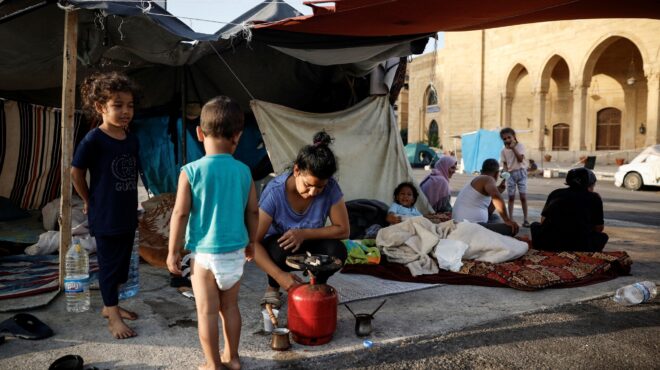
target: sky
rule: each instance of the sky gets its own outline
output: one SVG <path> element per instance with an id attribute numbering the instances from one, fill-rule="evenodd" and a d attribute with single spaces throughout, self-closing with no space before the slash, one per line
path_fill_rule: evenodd
<path id="1" fill-rule="evenodd" d="M 263 0 L 167 0 L 167 10 L 178 17 L 195 31 L 205 33 L 211 34 L 223 27 L 226 23 L 231 21 L 258 4 Z M 303 4 L 303 0 L 286 0 L 287 3 L 303 14 L 308 15 L 312 13 L 311 8 Z M 434 40 L 430 40 L 426 47 L 425 53 L 432 51 L 434 48 Z M 444 46 L 444 38 L 441 32 L 438 44 L 439 49 Z"/>

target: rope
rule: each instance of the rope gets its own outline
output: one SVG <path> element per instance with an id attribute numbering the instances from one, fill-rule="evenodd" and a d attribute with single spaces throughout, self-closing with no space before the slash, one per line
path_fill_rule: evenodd
<path id="1" fill-rule="evenodd" d="M 143 8 L 139 8 L 143 10 L 143 14 L 146 14 L 154 16 L 166 17 L 196 21 L 200 21 L 204 22 L 221 24 L 226 25 L 232 25 L 242 27 L 246 27 L 247 22 L 238 23 L 219 21 L 199 18 L 193 17 L 179 16 L 171 14 L 164 14 L 154 13 L 150 11 Z M 267 25 L 274 24 L 280 21 L 272 21 L 270 22 L 260 22 L 259 25 Z"/>
<path id="2" fill-rule="evenodd" d="M 243 88 L 247 93 L 252 100 L 256 99 L 255 98 L 245 85 L 243 83 L 233 70 L 217 50 L 211 42 L 207 42 L 214 51 L 219 58 L 225 65 Z"/>
<path id="3" fill-rule="evenodd" d="M 59 8 L 65 11 L 72 11 L 77 9 L 74 5 L 70 4 L 69 5 L 65 5 L 58 1 L 57 3 L 56 3 Z"/>

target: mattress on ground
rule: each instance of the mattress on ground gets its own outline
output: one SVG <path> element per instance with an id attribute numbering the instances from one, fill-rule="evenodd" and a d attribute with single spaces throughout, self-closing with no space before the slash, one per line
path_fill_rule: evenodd
<path id="1" fill-rule="evenodd" d="M 443 283 L 447 284 L 491 286 L 508 287 L 520 290 L 530 291 L 548 288 L 565 288 L 589 285 L 613 279 L 620 276 L 629 274 L 632 262 L 627 253 L 622 251 L 608 252 L 552 252 L 530 249 L 524 256 L 513 261 L 496 264 L 471 260 L 464 260 L 461 270 L 457 273 L 441 270 L 438 274 L 422 275 L 413 277 L 408 269 L 404 265 L 386 262 L 379 265 L 345 265 L 341 272 L 369 275 L 391 280 L 424 283 Z"/>

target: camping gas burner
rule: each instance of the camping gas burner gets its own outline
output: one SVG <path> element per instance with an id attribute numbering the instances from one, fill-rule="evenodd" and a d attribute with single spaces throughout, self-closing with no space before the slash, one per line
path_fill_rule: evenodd
<path id="1" fill-rule="evenodd" d="M 318 254 L 312 254 L 309 253 L 305 254 L 300 254 L 287 257 L 286 261 L 287 265 L 296 270 L 307 271 L 315 275 L 319 272 L 332 271 L 339 270 L 343 265 L 340 259 L 331 256 Z"/>

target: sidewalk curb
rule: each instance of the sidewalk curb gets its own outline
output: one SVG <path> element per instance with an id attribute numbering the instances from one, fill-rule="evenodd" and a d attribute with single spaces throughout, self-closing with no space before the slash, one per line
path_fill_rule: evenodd
<path id="1" fill-rule="evenodd" d="M 472 329 L 485 326 L 523 315 L 536 314 L 544 312 L 548 312 L 565 307 L 580 305 L 590 302 L 611 297 L 615 292 L 615 288 L 612 291 L 591 296 L 575 301 L 571 301 L 559 304 L 542 307 L 530 310 L 517 311 L 496 319 L 490 320 L 475 324 L 444 331 L 439 331 L 435 333 L 418 335 L 387 339 L 382 341 L 375 340 L 372 348 L 365 350 L 361 344 L 357 344 L 352 348 L 343 348 L 345 350 L 319 356 L 312 356 L 305 358 L 294 358 L 289 360 L 279 361 L 278 365 L 283 367 L 292 366 L 303 366 L 316 364 L 326 362 L 334 362 L 341 357 L 351 356 L 354 360 L 363 356 L 369 356 L 369 353 L 375 350 L 380 351 L 418 344 L 463 331 L 468 331 Z M 266 369 L 271 367 L 265 366 L 258 369 Z M 356 341 L 360 342 L 362 339 L 356 337 Z"/>
<path id="2" fill-rule="evenodd" d="M 580 168 L 578 167 L 560 167 L 556 168 L 544 168 L 543 171 L 550 171 L 551 175 L 549 176 L 552 178 L 565 178 L 568 171 L 574 168 Z M 613 171 L 592 170 L 596 176 L 597 180 L 614 180 L 614 178 L 616 171 L 612 172 Z M 542 176 L 547 178 L 544 172 Z"/>

